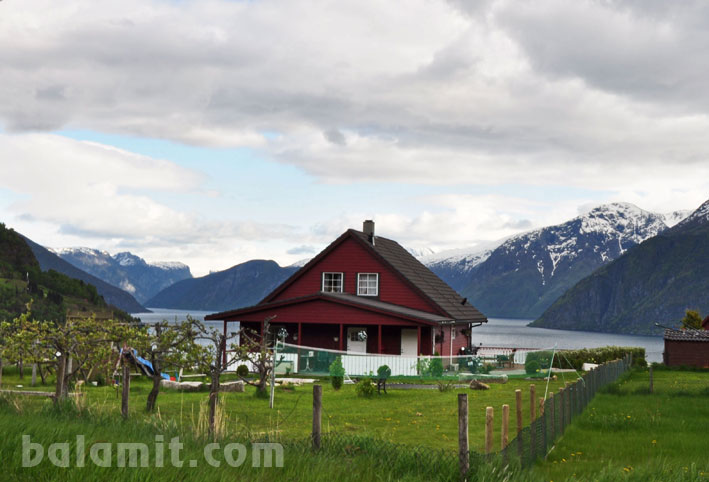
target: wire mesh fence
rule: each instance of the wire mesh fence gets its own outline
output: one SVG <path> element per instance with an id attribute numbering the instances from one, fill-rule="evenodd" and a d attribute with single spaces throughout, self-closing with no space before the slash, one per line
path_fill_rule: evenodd
<path id="1" fill-rule="evenodd" d="M 508 463 L 517 463 L 522 467 L 530 467 L 537 459 L 545 457 L 555 442 L 564 432 L 575 417 L 581 414 L 598 390 L 615 381 L 629 369 L 633 360 L 629 355 L 621 360 L 605 363 L 579 377 L 575 383 L 568 383 L 557 394 L 546 399 L 540 405 L 538 415 L 530 424 L 524 427 L 511 439 L 506 447 L 498 452 L 482 453 L 471 450 L 467 452 L 469 471 L 465 474 L 460 471 L 460 454 L 455 451 L 395 443 L 371 437 L 337 433 L 324 433 L 318 436 L 317 448 L 314 447 L 313 438 L 261 440 L 280 443 L 291 450 L 313 452 L 336 457 L 366 457 L 368 463 L 399 474 L 411 473 L 432 480 L 464 480 L 467 476 L 476 472 L 485 464 L 498 457 Z"/>
<path id="2" fill-rule="evenodd" d="M 560 389 L 559 393 L 545 400 L 538 416 L 529 425 L 521 430 L 499 454 L 506 460 L 517 459 L 523 467 L 528 467 L 537 459 L 545 456 L 554 443 L 564 432 L 575 417 L 581 414 L 593 398 L 599 389 L 615 381 L 629 369 L 632 363 L 632 359 L 630 354 L 623 359 L 603 364 L 579 377 L 575 383 L 567 383 L 565 388 Z"/>

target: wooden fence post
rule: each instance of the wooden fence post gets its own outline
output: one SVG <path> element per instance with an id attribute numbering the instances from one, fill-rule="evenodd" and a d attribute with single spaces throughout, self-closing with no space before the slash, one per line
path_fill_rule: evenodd
<path id="1" fill-rule="evenodd" d="M 128 361 L 124 357 L 123 364 L 123 368 L 122 372 L 123 380 L 122 394 L 121 407 L 121 413 L 123 418 L 126 419 L 128 418 L 129 401 L 130 379 L 130 366 Z"/>
<path id="2" fill-rule="evenodd" d="M 493 445 L 493 436 L 494 416 L 494 412 L 493 407 L 486 407 L 486 421 L 485 444 L 485 453 L 488 455 L 492 453 Z"/>
<path id="3" fill-rule="evenodd" d="M 523 455 L 523 448 L 522 439 L 520 435 L 522 428 L 523 423 L 522 418 L 522 393 L 521 389 L 515 389 L 516 410 L 517 432 L 516 438 L 517 440 L 518 455 L 521 459 Z"/>
<path id="4" fill-rule="evenodd" d="M 458 394 L 458 428 L 459 450 L 459 463 L 461 476 L 461 480 L 466 480 L 467 474 L 469 470 L 469 449 L 468 426 L 468 401 L 467 394 Z"/>
<path id="5" fill-rule="evenodd" d="M 537 417 L 536 416 L 536 389 L 534 383 L 529 386 L 530 390 L 530 452 L 532 462 L 536 457 L 536 444 L 537 442 L 535 421 Z"/>
<path id="6" fill-rule="evenodd" d="M 553 393 L 550 393 L 550 400 L 551 402 L 549 407 L 551 412 L 549 413 L 550 419 L 550 430 L 552 444 L 556 437 L 556 424 L 555 415 L 556 411 L 555 409 L 556 401 L 556 397 L 553 396 Z"/>
<path id="7" fill-rule="evenodd" d="M 313 385 L 313 408 L 312 431 L 312 442 L 313 450 L 319 450 L 321 446 L 321 424 L 322 402 L 322 385 Z"/>
<path id="8" fill-rule="evenodd" d="M 501 449 L 504 450 L 508 444 L 509 438 L 509 405 L 505 404 L 502 407 L 502 418 L 501 441 Z"/>
<path id="9" fill-rule="evenodd" d="M 565 423 L 565 390 L 562 386 L 559 389 L 559 398 L 560 396 L 559 405 L 559 434 L 562 435 L 564 434 L 566 424 Z"/>
<path id="10" fill-rule="evenodd" d="M 654 393 L 653 378 L 653 367 L 651 364 L 649 367 L 649 393 Z"/>

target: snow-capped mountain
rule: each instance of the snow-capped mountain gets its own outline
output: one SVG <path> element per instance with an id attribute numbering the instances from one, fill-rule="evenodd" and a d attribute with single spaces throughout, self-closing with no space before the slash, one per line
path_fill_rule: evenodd
<path id="1" fill-rule="evenodd" d="M 688 217 L 671 228 L 637 246 L 621 257 L 595 271 L 575 285 L 553 303 L 532 325 L 549 328 L 640 334 L 658 334 L 662 331 L 654 326 L 655 321 L 669 327 L 676 326 L 689 307 L 705 314 L 709 308 L 709 278 L 705 275 L 709 269 L 709 200 Z"/>
<path id="2" fill-rule="evenodd" d="M 679 210 L 668 213 L 661 214 L 662 219 L 668 227 L 672 227 L 685 219 L 694 212 L 691 210 Z"/>
<path id="3" fill-rule="evenodd" d="M 166 262 L 148 263 L 143 259 L 129 252 L 122 252 L 112 256 L 109 252 L 88 248 L 80 247 L 53 250 L 60 258 L 108 283 L 120 288 L 132 294 L 138 300 L 143 303 L 160 291 L 178 281 L 192 277 L 188 266 L 178 262 Z"/>
<path id="4" fill-rule="evenodd" d="M 538 316 L 567 289 L 599 267 L 617 258 L 634 246 L 666 229 L 665 216 L 645 211 L 630 203 L 613 203 L 600 206 L 563 224 L 543 228 L 511 237 L 487 252 L 473 250 L 437 260 L 426 259 L 425 264 L 469 300 L 475 306 L 489 317 L 533 318 Z"/>
<path id="5" fill-rule="evenodd" d="M 458 249 L 448 250 L 420 257 L 419 260 L 454 289 L 460 292 L 470 281 L 472 270 L 477 266 L 487 260 L 494 249 L 504 242 L 504 239 L 495 242 L 485 243 L 481 243 L 469 249 Z"/>

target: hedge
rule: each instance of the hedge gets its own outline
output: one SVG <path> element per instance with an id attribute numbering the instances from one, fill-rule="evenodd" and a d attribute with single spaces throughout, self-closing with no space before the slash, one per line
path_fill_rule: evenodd
<path id="1" fill-rule="evenodd" d="M 607 346 L 598 348 L 587 348 L 575 350 L 560 350 L 554 357 L 553 367 L 558 368 L 569 368 L 569 363 L 575 370 L 581 370 L 583 363 L 590 363 L 601 364 L 610 361 L 623 358 L 628 353 L 632 354 L 633 364 L 634 367 L 646 367 L 647 363 L 645 359 L 645 347 L 629 347 Z M 544 359 L 546 354 L 551 352 L 546 351 L 544 352 L 532 352 L 527 355 L 528 358 L 535 353 L 543 354 L 539 358 Z"/>

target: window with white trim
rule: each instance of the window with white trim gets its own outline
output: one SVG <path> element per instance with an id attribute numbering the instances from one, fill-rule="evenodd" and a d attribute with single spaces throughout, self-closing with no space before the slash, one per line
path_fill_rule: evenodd
<path id="1" fill-rule="evenodd" d="M 343 292 L 343 273 L 329 272 L 324 272 L 322 276 L 322 292 L 336 292 L 340 293 Z"/>
<path id="2" fill-rule="evenodd" d="M 357 294 L 361 296 L 378 296 L 378 273 L 358 273 L 358 284 Z"/>

